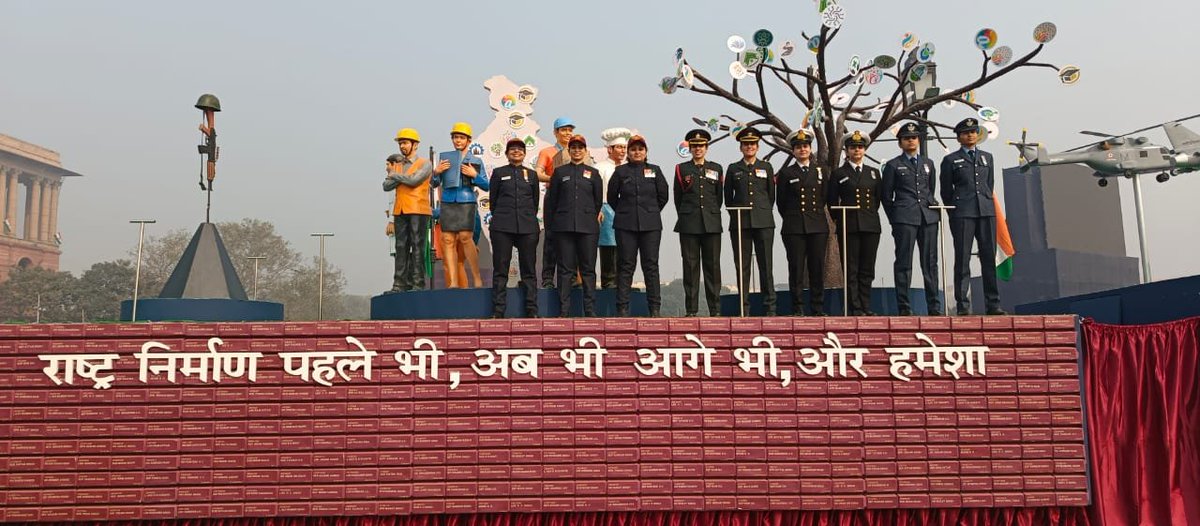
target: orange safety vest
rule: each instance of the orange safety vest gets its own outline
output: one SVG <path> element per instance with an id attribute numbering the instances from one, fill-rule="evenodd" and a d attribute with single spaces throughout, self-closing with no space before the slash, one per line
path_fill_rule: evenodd
<path id="1" fill-rule="evenodd" d="M 430 178 L 428 178 L 414 188 L 401 184 L 395 188 L 395 203 L 393 211 L 393 217 L 404 214 L 413 215 L 432 215 L 430 199 Z M 413 175 L 427 160 L 423 158 L 417 158 L 411 165 L 404 175 Z"/>

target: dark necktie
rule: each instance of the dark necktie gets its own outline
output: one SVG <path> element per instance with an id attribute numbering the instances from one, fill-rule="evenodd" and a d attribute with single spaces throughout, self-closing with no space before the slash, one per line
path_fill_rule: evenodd
<path id="1" fill-rule="evenodd" d="M 973 163 L 974 162 L 976 161 L 976 151 L 974 150 L 968 150 L 968 154 Z"/>
<path id="2" fill-rule="evenodd" d="M 861 176 L 862 172 L 862 167 L 860 166 L 856 166 L 855 168 L 855 172 L 856 176 Z"/>

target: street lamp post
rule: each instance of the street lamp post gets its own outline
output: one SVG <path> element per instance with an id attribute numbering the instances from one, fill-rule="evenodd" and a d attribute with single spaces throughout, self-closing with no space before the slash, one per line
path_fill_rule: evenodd
<path id="1" fill-rule="evenodd" d="M 1135 206 L 1135 211 L 1139 240 L 1141 267 L 1141 276 L 1143 284 L 1150 283 L 1151 279 L 1150 266 L 1145 227 L 1144 212 L 1140 179 L 1140 174 L 1135 173 L 1132 178 L 1132 182 L 1134 190 Z"/>
<path id="2" fill-rule="evenodd" d="M 320 241 L 318 280 L 318 313 L 317 320 L 323 320 L 323 278 L 325 263 L 325 238 L 334 236 L 334 233 L 311 233 L 311 237 L 318 237 Z"/>
<path id="3" fill-rule="evenodd" d="M 147 224 L 154 224 L 157 220 L 147 219 L 140 220 L 131 220 L 130 223 L 139 224 L 139 239 L 135 270 L 135 278 L 131 316 L 131 322 L 136 322 L 137 318 L 137 311 L 140 281 L 140 269 L 142 256 L 145 226 Z"/>
<path id="4" fill-rule="evenodd" d="M 258 283 L 258 279 L 259 261 L 267 258 L 264 256 L 250 256 L 245 259 L 252 260 L 254 265 L 253 276 L 253 285 L 252 300 L 257 300 Z"/>

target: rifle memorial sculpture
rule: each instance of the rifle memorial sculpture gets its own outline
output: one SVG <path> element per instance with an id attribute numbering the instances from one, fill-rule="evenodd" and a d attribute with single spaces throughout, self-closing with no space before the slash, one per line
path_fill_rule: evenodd
<path id="1" fill-rule="evenodd" d="M 205 220 L 197 229 L 157 298 L 137 299 L 139 320 L 148 321 L 177 320 L 210 321 L 267 321 L 283 319 L 283 305 L 279 303 L 249 300 L 215 224 L 211 222 L 211 200 L 219 151 L 216 141 L 215 113 L 221 111 L 220 101 L 214 94 L 203 94 L 194 106 L 205 115 L 199 129 L 203 135 L 203 143 L 197 147 L 204 163 L 200 177 L 200 187 L 206 194 Z M 122 301 L 122 320 L 130 320 L 133 312 L 133 301 Z"/>

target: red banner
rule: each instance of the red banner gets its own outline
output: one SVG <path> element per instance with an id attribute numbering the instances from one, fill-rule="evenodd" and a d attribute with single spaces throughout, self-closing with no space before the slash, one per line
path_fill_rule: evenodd
<path id="1" fill-rule="evenodd" d="M 579 511 L 734 510 L 1084 506 L 1088 501 L 1075 322 L 1072 316 L 1044 317 L 484 320 L 238 324 L 0 325 L 0 520 L 21 521 Z"/>

